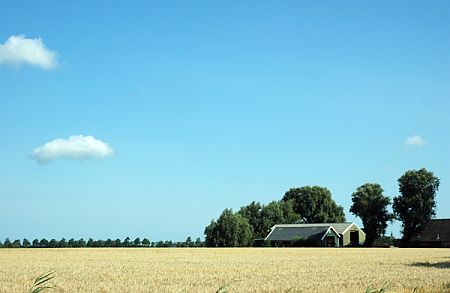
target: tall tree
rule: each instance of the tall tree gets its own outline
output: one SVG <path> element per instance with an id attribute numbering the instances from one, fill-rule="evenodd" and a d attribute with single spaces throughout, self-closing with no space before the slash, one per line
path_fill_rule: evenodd
<path id="1" fill-rule="evenodd" d="M 267 205 L 263 206 L 261 213 L 261 230 L 257 237 L 261 238 L 265 238 L 268 234 L 273 226 L 277 224 L 290 224 L 298 222 L 300 220 L 300 216 L 294 210 L 292 201 L 273 201 Z"/>
<path id="2" fill-rule="evenodd" d="M 357 189 L 352 195 L 352 201 L 353 203 L 350 209 L 350 212 L 361 218 L 364 226 L 364 231 L 366 234 L 365 246 L 372 246 L 375 239 L 384 235 L 387 227 L 387 222 L 393 220 L 393 215 L 386 209 L 391 202 L 389 197 L 383 195 L 383 189 L 379 184 L 367 183 L 357 188 Z"/>
<path id="3" fill-rule="evenodd" d="M 412 170 L 408 171 L 398 179 L 400 195 L 394 198 L 393 209 L 398 219 L 402 222 L 403 244 L 407 246 L 410 244 L 411 239 L 422 232 L 426 225 L 435 214 L 435 209 L 436 205 L 435 200 L 436 193 L 439 187 L 439 180 L 433 173 L 428 171 L 424 168 L 417 170 Z"/>
<path id="4" fill-rule="evenodd" d="M 217 221 L 211 221 L 211 224 L 205 228 L 206 242 L 206 246 L 217 247 L 229 247 L 250 246 L 253 242 L 253 234 L 252 229 L 247 219 L 242 216 L 238 213 L 233 213 L 232 209 L 225 209 L 220 216 Z"/>
<path id="5" fill-rule="evenodd" d="M 274 201 L 266 205 L 262 205 L 258 202 L 253 202 L 248 205 L 241 208 L 238 213 L 248 220 L 253 230 L 254 234 L 253 238 L 265 238 L 272 227 L 277 224 L 284 224 L 295 223 L 300 220 L 300 216 L 295 212 L 291 201 Z"/>
<path id="6" fill-rule="evenodd" d="M 285 201 L 292 201 L 295 212 L 301 215 L 303 221 L 307 223 L 322 223 L 345 222 L 345 214 L 342 206 L 337 205 L 331 196 L 331 192 L 326 188 L 318 186 L 305 186 L 298 188 L 292 188 L 286 192 L 282 200 Z"/>
<path id="7" fill-rule="evenodd" d="M 249 205 L 241 207 L 238 213 L 248 220 L 248 221 L 252 228 L 254 233 L 254 237 L 256 238 L 263 237 L 261 236 L 262 226 L 261 211 L 263 207 L 259 202 L 252 201 Z"/>

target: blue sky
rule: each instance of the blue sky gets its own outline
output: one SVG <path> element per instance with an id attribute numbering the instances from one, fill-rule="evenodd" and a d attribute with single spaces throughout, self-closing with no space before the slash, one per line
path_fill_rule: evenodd
<path id="1" fill-rule="evenodd" d="M 143 1 L 139 2 L 107 1 L 38 1 L 3 1 L 0 13 L 0 150 L 0 238 L 85 238 L 148 237 L 153 240 L 165 239 L 184 240 L 188 236 L 203 237 L 203 228 L 225 208 L 236 209 L 255 200 L 264 203 L 280 199 L 289 188 L 307 185 L 321 185 L 330 189 L 336 202 L 344 206 L 348 220 L 360 222 L 349 213 L 352 191 L 366 182 L 379 182 L 390 197 L 398 195 L 397 179 L 407 170 L 426 167 L 442 180 L 437 199 L 437 217 L 450 217 L 450 134 L 450 17 L 450 2 L 440 1 Z M 93 136 L 97 147 L 108 146 L 112 151 L 52 160 L 39 165 L 33 151 L 56 139 L 68 139 L 73 135 Z M 23 46 L 34 44 L 47 53 L 33 65 L 22 55 L 11 61 L 16 53 L 8 41 L 10 36 L 22 36 Z M 398 234 L 398 222 L 387 229 Z"/>

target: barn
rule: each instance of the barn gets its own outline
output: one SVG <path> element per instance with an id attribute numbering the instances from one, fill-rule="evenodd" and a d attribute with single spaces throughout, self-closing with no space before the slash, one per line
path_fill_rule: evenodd
<path id="1" fill-rule="evenodd" d="M 411 242 L 411 246 L 418 247 L 450 247 L 450 219 L 433 219 L 428 222 L 425 228 L 418 236 L 413 238 Z"/>
<path id="2" fill-rule="evenodd" d="M 365 233 L 354 223 L 316 223 L 312 224 L 280 224 L 273 226 L 269 234 L 264 240 L 269 241 L 275 245 L 280 246 L 288 246 L 292 245 L 297 246 L 308 246 L 331 247 L 353 246 L 360 245 L 365 241 Z"/>

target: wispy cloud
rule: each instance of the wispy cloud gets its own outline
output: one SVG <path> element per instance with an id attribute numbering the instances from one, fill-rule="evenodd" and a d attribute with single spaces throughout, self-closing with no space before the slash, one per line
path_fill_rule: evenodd
<path id="1" fill-rule="evenodd" d="M 425 141 L 420 135 L 415 135 L 408 137 L 405 141 L 405 146 L 410 147 L 420 147 L 424 146 L 426 142 Z"/>
<path id="2" fill-rule="evenodd" d="M 112 155 L 114 153 L 112 148 L 106 143 L 92 136 L 74 135 L 66 139 L 58 138 L 46 143 L 42 146 L 35 148 L 32 153 L 31 157 L 41 165 L 46 164 L 59 159 L 84 160 L 105 158 Z"/>
<path id="3" fill-rule="evenodd" d="M 20 66 L 23 64 L 28 64 L 40 67 L 46 70 L 50 70 L 55 68 L 59 65 L 57 59 L 58 53 L 50 50 L 45 46 L 41 38 L 30 39 L 25 37 L 24 35 L 14 35 L 9 37 L 5 43 L 0 45 L 0 64 L 7 64 L 15 66 Z"/>

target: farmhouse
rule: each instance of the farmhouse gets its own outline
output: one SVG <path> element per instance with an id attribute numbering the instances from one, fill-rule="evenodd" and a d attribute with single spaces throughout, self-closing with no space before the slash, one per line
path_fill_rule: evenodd
<path id="1" fill-rule="evenodd" d="M 432 219 L 426 226 L 422 233 L 420 233 L 417 237 L 413 238 L 411 242 L 411 246 L 420 247 L 450 247 L 450 219 Z"/>
<path id="2" fill-rule="evenodd" d="M 339 247 L 353 245 L 361 245 L 365 240 L 365 233 L 354 223 L 316 223 L 312 224 L 280 224 L 273 226 L 265 240 L 269 241 L 275 245 L 315 246 L 324 247 Z"/>

